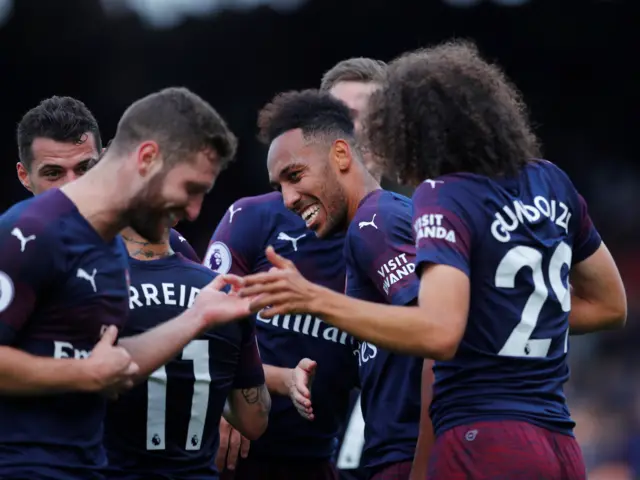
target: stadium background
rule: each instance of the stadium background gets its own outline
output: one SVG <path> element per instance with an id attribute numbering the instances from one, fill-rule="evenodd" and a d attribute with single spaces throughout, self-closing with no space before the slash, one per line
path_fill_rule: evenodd
<path id="1" fill-rule="evenodd" d="M 640 233 L 640 181 L 633 138 L 640 97 L 636 94 L 639 82 L 637 16 L 628 0 L 331 0 L 0 0 L 0 73 L 1 77 L 0 150 L 2 157 L 0 209 L 28 197 L 16 178 L 15 126 L 24 112 L 53 94 L 74 96 L 85 102 L 99 120 L 104 142 L 112 137 L 119 116 L 132 101 L 164 86 L 186 85 L 211 102 L 227 120 L 241 141 L 237 162 L 223 174 L 206 201 L 199 221 L 178 227 L 201 255 L 213 230 L 229 204 L 239 197 L 268 192 L 263 148 L 255 140 L 256 111 L 278 91 L 318 86 L 321 74 L 339 60 L 353 56 L 370 56 L 388 61 L 401 52 L 456 36 L 475 39 L 484 55 L 497 60 L 523 91 L 544 146 L 545 156 L 567 170 L 588 201 L 593 218 L 622 268 L 631 307 L 626 331 L 572 339 L 573 379 L 567 389 L 579 439 L 594 478 L 630 478 L 627 467 L 640 475 L 640 372 L 638 368 L 640 331 L 638 324 L 640 275 L 640 250 L 636 247 Z"/>

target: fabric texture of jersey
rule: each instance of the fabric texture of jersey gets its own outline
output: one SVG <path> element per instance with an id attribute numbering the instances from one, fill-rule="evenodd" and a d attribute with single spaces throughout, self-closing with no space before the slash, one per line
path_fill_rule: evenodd
<path id="1" fill-rule="evenodd" d="M 414 303 L 418 297 L 419 281 L 414 272 L 415 248 L 411 231 L 412 211 L 411 201 L 404 196 L 383 190 L 374 190 L 363 199 L 348 229 L 344 250 L 347 269 L 346 295 L 368 301 L 402 306 Z M 365 441 L 360 465 L 372 468 L 413 459 L 419 430 L 422 367 L 424 359 L 389 352 L 367 342 L 360 342 L 356 353 L 359 363 L 362 411 L 365 424 Z"/>
<path id="2" fill-rule="evenodd" d="M 179 480 L 203 480 L 218 477 L 213 463 L 219 443 L 218 426 L 225 402 L 232 389 L 255 387 L 264 384 L 264 375 L 257 348 L 253 319 L 217 327 L 187 344 L 176 359 L 154 372 L 149 379 L 109 404 L 105 425 L 105 441 L 109 458 L 109 478 L 120 479 L 163 478 Z M 140 334 L 179 315 L 192 305 L 199 291 L 216 277 L 216 273 L 176 254 L 159 260 L 143 261 L 130 258 L 131 283 L 130 290 L 130 320 L 122 333 L 123 337 Z"/>
<path id="3" fill-rule="evenodd" d="M 357 374 L 352 337 L 311 315 L 285 315 L 267 319 L 258 314 L 256 323 L 261 356 L 264 364 L 293 369 L 304 357 L 317 361 L 318 366 L 312 389 L 315 418 L 311 423 L 299 415 L 288 397 L 273 396 L 268 429 L 262 437 L 251 445 L 250 456 L 264 458 L 330 458 L 335 448 L 335 438 L 346 415 L 349 392 L 357 381 Z M 268 270 L 272 267 L 265 256 L 265 248 L 271 244 L 279 254 L 293 261 L 306 279 L 337 291 L 343 291 L 345 270 L 342 255 L 343 235 L 321 241 L 305 225 L 300 217 L 286 209 L 281 194 L 275 193 L 241 199 L 232 205 L 217 227 L 204 260 L 205 265 L 220 273 L 230 272 L 241 276 Z"/>
<path id="4" fill-rule="evenodd" d="M 70 199 L 58 189 L 54 189 L 15 205 L 0 218 L 0 236 L 2 243 L 0 262 L 0 344 L 18 349 L 33 355 L 63 359 L 87 358 L 105 327 L 111 325 L 122 327 L 128 315 L 127 256 L 122 240 L 118 237 L 106 243 L 80 213 Z M 66 393 L 56 395 L 34 396 L 1 396 L 0 404 L 0 478 L 52 479 L 57 480 L 102 478 L 97 471 L 106 465 L 106 456 L 102 445 L 105 398 L 96 393 Z"/>
<path id="5" fill-rule="evenodd" d="M 517 177 L 496 179 L 470 174 L 456 174 L 425 181 L 414 194 L 414 233 L 417 244 L 417 271 L 429 264 L 449 265 L 465 273 L 471 279 L 470 306 L 466 331 L 453 360 L 434 363 L 435 380 L 431 415 L 436 435 L 456 426 L 484 420 L 519 420 L 570 435 L 574 426 L 565 401 L 563 386 L 569 375 L 567 362 L 570 301 L 568 278 L 570 266 L 590 257 L 602 242 L 588 215 L 586 204 L 564 172 L 550 162 L 537 160 L 529 163 Z"/>
<path id="6" fill-rule="evenodd" d="M 174 229 L 170 229 L 170 245 L 173 251 L 180 254 L 187 259 L 197 263 L 200 263 L 201 260 L 193 248 L 190 244 L 179 232 Z"/>

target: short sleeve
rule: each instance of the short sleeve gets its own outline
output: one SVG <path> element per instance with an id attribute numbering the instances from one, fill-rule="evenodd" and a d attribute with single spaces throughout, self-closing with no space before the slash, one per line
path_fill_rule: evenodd
<path id="1" fill-rule="evenodd" d="M 17 335 L 23 328 L 36 308 L 39 298 L 46 293 L 55 282 L 56 274 L 55 256 L 59 254 L 58 243 L 48 232 L 46 220 L 32 217 L 23 217 L 18 219 L 2 216 L 0 220 L 0 233 L 2 240 L 0 251 L 0 345 L 11 345 Z"/>
<path id="2" fill-rule="evenodd" d="M 243 325 L 243 336 L 238 367 L 237 369 L 233 387 L 237 389 L 256 387 L 265 384 L 265 378 L 262 363 L 259 352 L 255 328 L 255 321 L 251 319 L 247 319 Z"/>
<path id="3" fill-rule="evenodd" d="M 242 276 L 252 273 L 255 261 L 263 247 L 259 241 L 263 234 L 263 219 L 259 218 L 258 206 L 242 199 L 231 205 L 217 227 L 210 241 L 203 263 L 214 271 L 223 274 L 230 273 Z"/>
<path id="4" fill-rule="evenodd" d="M 190 244 L 179 232 L 174 229 L 170 229 L 170 244 L 173 251 L 180 254 L 187 259 L 200 264 L 200 259 L 196 252 Z"/>
<path id="5" fill-rule="evenodd" d="M 602 240 L 589 215 L 586 202 L 582 196 L 578 194 L 579 206 L 579 219 L 573 247 L 573 264 L 578 263 L 588 258 L 600 247 Z"/>
<path id="6" fill-rule="evenodd" d="M 419 280 L 414 273 L 415 248 L 411 234 L 411 215 L 392 210 L 384 212 L 378 210 L 376 214 L 381 218 L 374 225 L 364 225 L 360 228 L 360 222 L 356 220 L 349 229 L 346 241 L 349 254 L 346 290 L 348 295 L 358 297 L 357 290 L 360 282 L 355 279 L 359 276 L 366 277 L 373 284 L 380 295 L 389 303 L 395 305 L 406 305 L 412 303 L 417 297 L 419 289 Z"/>
<path id="7" fill-rule="evenodd" d="M 451 266 L 460 270 L 470 276 L 470 257 L 472 242 L 472 231 L 459 201 L 460 195 L 460 184 L 449 183 L 445 181 L 427 181 L 421 184 L 413 195 L 414 214 L 413 219 L 413 234 L 415 239 L 416 253 L 416 272 L 420 275 L 423 268 L 429 264 L 438 264 Z"/>

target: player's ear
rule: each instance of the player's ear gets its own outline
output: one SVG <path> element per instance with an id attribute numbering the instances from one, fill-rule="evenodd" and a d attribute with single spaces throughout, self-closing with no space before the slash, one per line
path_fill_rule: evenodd
<path id="1" fill-rule="evenodd" d="M 352 154 L 351 149 L 349 145 L 344 139 L 338 139 L 333 142 L 331 149 L 331 157 L 336 164 L 337 168 L 341 171 L 346 171 L 350 168 L 352 160 Z"/>
<path id="2" fill-rule="evenodd" d="M 137 164 L 138 170 L 141 176 L 146 176 L 162 167 L 162 161 L 163 161 L 158 144 L 154 141 L 145 141 L 138 146 L 137 151 Z"/>
<path id="3" fill-rule="evenodd" d="M 29 173 L 25 166 L 21 162 L 17 162 L 16 166 L 18 178 L 22 184 L 28 191 L 33 193 L 31 186 L 30 180 Z"/>

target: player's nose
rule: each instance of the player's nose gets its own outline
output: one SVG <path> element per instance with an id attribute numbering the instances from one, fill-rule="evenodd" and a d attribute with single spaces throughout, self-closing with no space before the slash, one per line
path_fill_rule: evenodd
<path id="1" fill-rule="evenodd" d="M 194 221 L 198 217 L 201 210 L 202 205 L 203 201 L 203 197 L 198 199 L 195 199 L 190 201 L 185 211 L 187 220 Z"/>
<path id="2" fill-rule="evenodd" d="M 285 206 L 289 209 L 295 211 L 296 205 L 301 201 L 301 196 L 298 191 L 290 186 L 284 186 L 283 184 L 282 189 L 283 201 Z"/>

